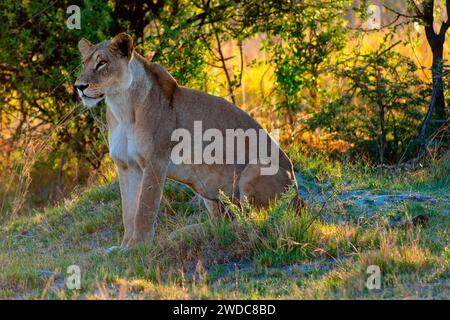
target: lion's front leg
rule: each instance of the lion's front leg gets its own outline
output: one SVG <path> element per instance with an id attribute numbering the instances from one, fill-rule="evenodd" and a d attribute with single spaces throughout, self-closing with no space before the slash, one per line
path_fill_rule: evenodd
<path id="1" fill-rule="evenodd" d="M 124 231 L 123 239 L 120 246 L 113 246 L 107 249 L 107 252 L 112 252 L 118 250 L 126 249 L 128 243 L 132 237 L 134 230 L 134 220 L 140 189 L 142 177 L 142 170 L 136 165 L 122 167 L 118 165 L 117 170 L 119 181 L 122 209 L 122 216 Z"/>
<path id="2" fill-rule="evenodd" d="M 140 168 L 136 165 L 131 165 L 124 169 L 119 169 L 119 177 L 122 199 L 122 206 L 124 230 L 124 236 L 121 244 L 121 248 L 125 247 L 131 238 L 134 232 L 134 218 L 137 206 L 138 199 L 140 191 L 140 187 L 142 182 L 142 172 Z"/>
<path id="3" fill-rule="evenodd" d="M 141 243 L 150 242 L 153 238 L 155 230 L 156 219 L 160 204 L 166 175 L 167 167 L 166 161 L 157 160 L 153 159 L 153 161 L 147 161 L 143 169 L 142 178 L 136 209 L 134 216 L 134 224 L 133 235 L 127 244 L 127 248 L 133 247 L 135 245 Z"/>

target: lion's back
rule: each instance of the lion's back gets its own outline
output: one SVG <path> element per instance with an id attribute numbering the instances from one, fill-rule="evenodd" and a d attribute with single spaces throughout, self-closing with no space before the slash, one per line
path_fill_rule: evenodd
<path id="1" fill-rule="evenodd" d="M 203 128 L 216 128 L 220 130 L 231 129 L 241 129 L 245 130 L 250 128 L 257 129 L 261 129 L 261 126 L 248 114 L 232 103 L 221 97 L 215 96 L 202 91 L 197 90 L 184 87 L 179 87 L 174 94 L 173 104 L 182 123 L 187 125 L 196 121 L 202 121 Z"/>

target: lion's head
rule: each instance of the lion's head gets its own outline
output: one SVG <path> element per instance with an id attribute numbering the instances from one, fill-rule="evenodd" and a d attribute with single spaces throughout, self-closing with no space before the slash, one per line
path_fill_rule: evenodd
<path id="1" fill-rule="evenodd" d="M 111 40 L 104 41 L 96 45 L 94 45 L 85 39 L 80 40 L 78 47 L 81 53 L 83 62 L 81 73 L 75 83 L 75 86 L 85 106 L 92 107 L 98 104 L 107 94 L 121 91 L 126 89 L 130 86 L 132 79 L 131 73 L 128 66 L 133 56 L 133 41 L 131 37 L 125 33 L 120 33 Z"/>

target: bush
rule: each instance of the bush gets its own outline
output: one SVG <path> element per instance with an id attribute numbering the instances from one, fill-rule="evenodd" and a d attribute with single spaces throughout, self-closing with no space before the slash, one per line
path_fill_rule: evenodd
<path id="1" fill-rule="evenodd" d="M 308 122 L 309 128 L 314 129 L 318 128 L 327 129 L 337 139 L 343 140 L 351 144 L 353 153 L 361 154 L 380 163 L 395 162 L 414 155 L 415 140 L 422 116 L 422 108 L 427 105 L 428 90 L 426 90 L 425 85 L 415 74 L 417 68 L 411 60 L 382 46 L 378 50 L 356 57 L 353 61 L 338 69 L 337 75 L 347 83 L 346 93 L 337 99 L 332 100 L 310 118 Z"/>

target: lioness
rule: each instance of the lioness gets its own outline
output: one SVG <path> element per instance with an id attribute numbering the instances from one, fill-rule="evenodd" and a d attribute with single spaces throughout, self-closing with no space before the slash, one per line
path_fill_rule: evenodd
<path id="1" fill-rule="evenodd" d="M 276 173 L 271 175 L 261 175 L 262 159 L 251 162 L 247 156 L 244 163 L 237 164 L 199 163 L 193 164 L 179 163 L 175 164 L 171 156 L 171 151 L 176 143 L 171 137 L 175 129 L 183 128 L 193 134 L 195 121 L 201 121 L 204 129 L 213 128 L 223 133 L 228 129 L 251 129 L 262 130 L 261 126 L 242 110 L 224 99 L 202 92 L 179 86 L 172 76 L 161 66 L 147 61 L 133 49 L 133 41 L 129 35 L 122 33 L 113 38 L 95 45 L 84 39 L 78 42 L 83 61 L 83 68 L 75 85 L 84 105 L 92 108 L 104 99 L 107 106 L 107 119 L 109 134 L 109 151 L 118 171 L 123 211 L 124 235 L 121 245 L 113 248 L 127 249 L 139 243 L 151 240 L 154 234 L 154 227 L 166 178 L 180 182 L 190 187 L 203 198 L 207 209 L 212 216 L 220 215 L 223 211 L 219 199 L 220 191 L 236 202 L 242 201 L 245 197 L 257 206 L 266 206 L 291 185 L 297 188 L 291 161 L 277 145 L 275 151 L 278 156 L 279 167 Z M 233 157 L 249 149 L 245 144 L 245 150 L 234 150 Z M 301 200 L 296 198 L 296 205 L 301 205 Z M 269 145 L 275 143 L 268 137 Z"/>

